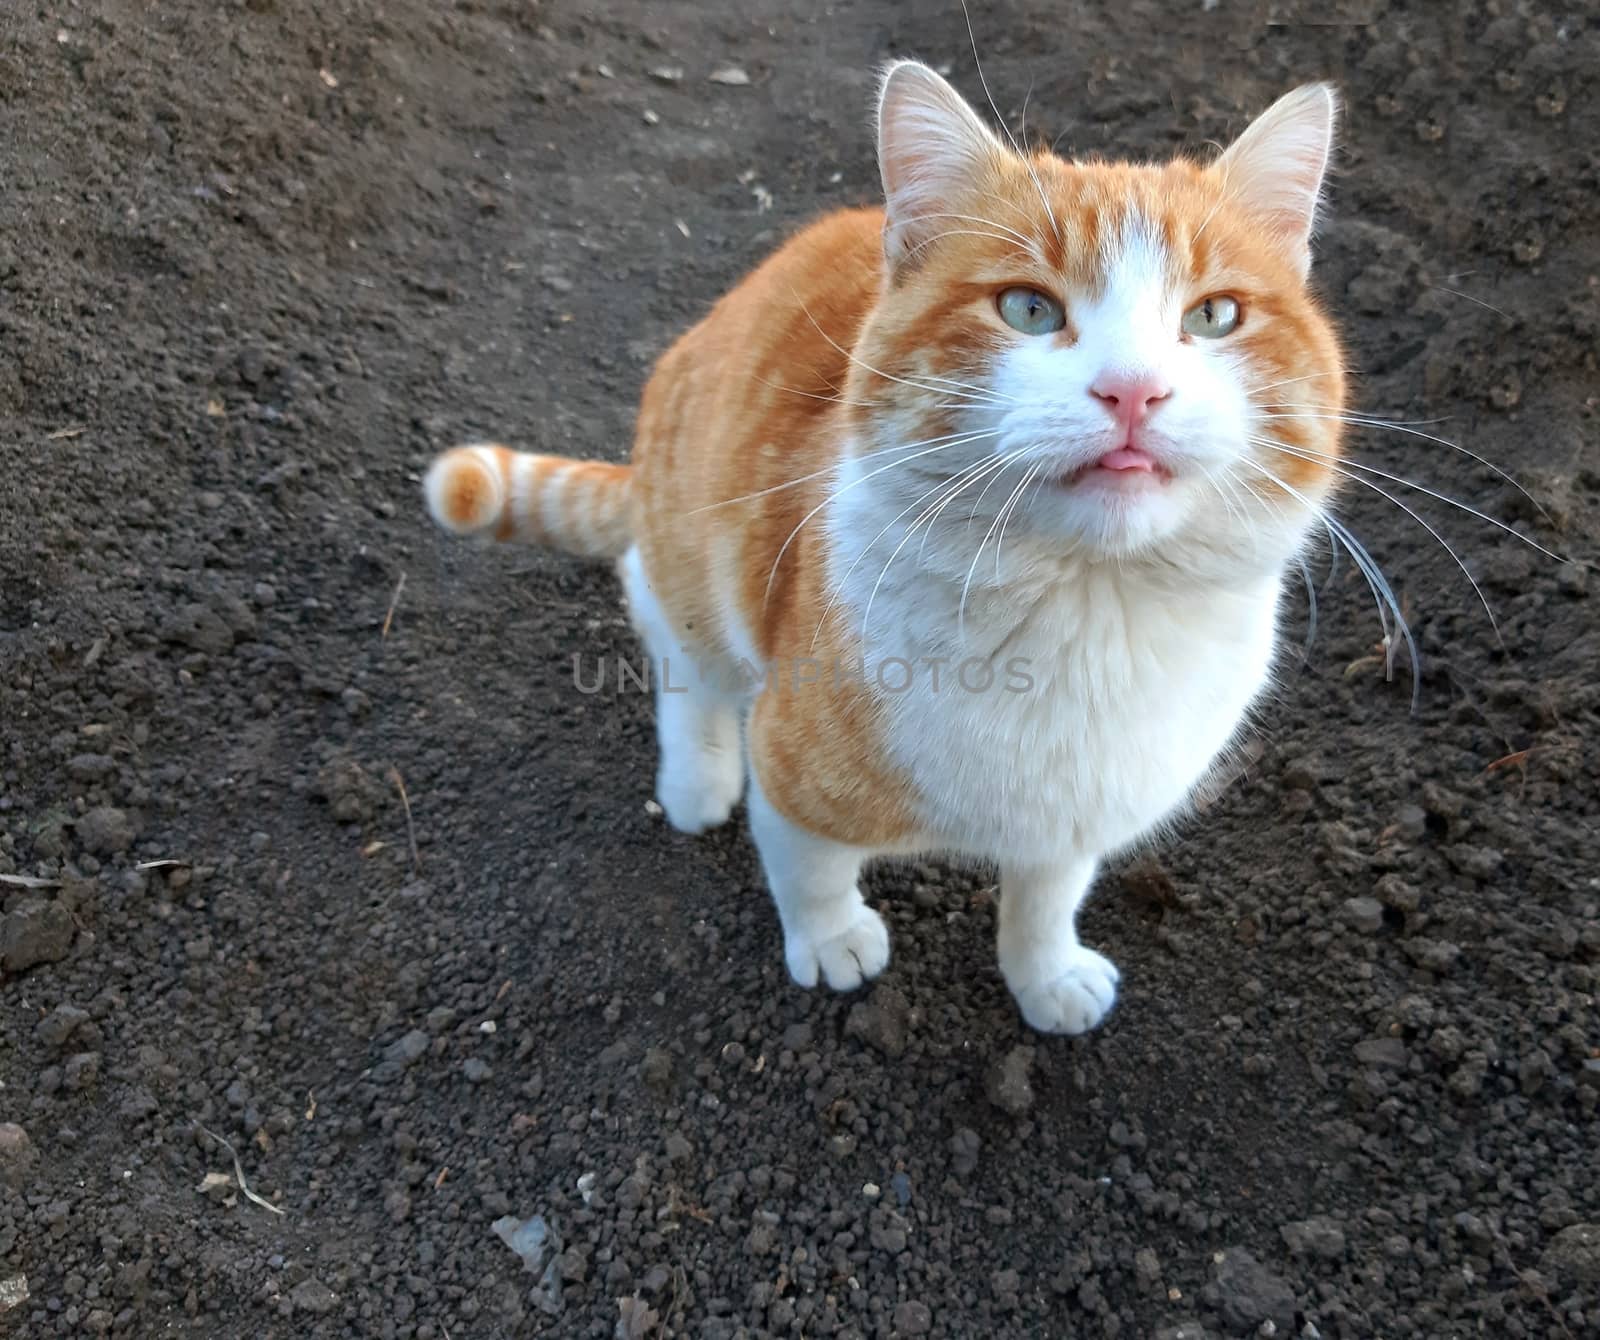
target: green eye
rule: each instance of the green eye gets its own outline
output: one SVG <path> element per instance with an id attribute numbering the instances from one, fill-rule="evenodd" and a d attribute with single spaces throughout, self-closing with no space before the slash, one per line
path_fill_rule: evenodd
<path id="1" fill-rule="evenodd" d="M 1182 330 L 1188 335 L 1201 338 L 1220 338 L 1229 334 L 1239 325 L 1240 309 L 1236 300 L 1226 295 L 1211 295 L 1185 313 L 1182 322 Z"/>
<path id="2" fill-rule="evenodd" d="M 1042 335 L 1061 330 L 1065 325 L 1065 314 L 1060 304 L 1045 294 L 1031 288 L 1015 287 L 1000 292 L 997 302 L 998 311 L 1007 324 L 1022 333 L 1029 335 Z"/>

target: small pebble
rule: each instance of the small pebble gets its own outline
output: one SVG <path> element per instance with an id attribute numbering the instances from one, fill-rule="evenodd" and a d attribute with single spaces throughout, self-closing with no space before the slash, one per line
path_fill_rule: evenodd
<path id="1" fill-rule="evenodd" d="M 1376 898 L 1369 896 L 1360 896 L 1349 899 L 1342 905 L 1341 914 L 1349 925 L 1362 934 L 1373 934 L 1382 929 L 1384 911 L 1383 904 Z"/>
<path id="2" fill-rule="evenodd" d="M 986 1078 L 986 1092 L 992 1104 L 1012 1116 L 1021 1116 L 1032 1108 L 1035 1096 L 1030 1077 L 1035 1055 L 1033 1046 L 1020 1045 L 1011 1049 L 999 1062 L 992 1066 Z"/>

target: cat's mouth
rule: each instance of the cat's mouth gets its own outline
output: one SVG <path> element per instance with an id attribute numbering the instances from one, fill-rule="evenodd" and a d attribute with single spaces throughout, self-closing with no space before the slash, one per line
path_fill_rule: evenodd
<path id="1" fill-rule="evenodd" d="M 1169 483 L 1172 477 L 1171 469 L 1156 455 L 1144 448 L 1131 444 L 1125 444 L 1072 471 L 1059 481 L 1066 486 L 1089 484 L 1121 490 L 1139 489 Z"/>
<path id="2" fill-rule="evenodd" d="M 1091 468 L 1116 472 L 1156 473 L 1159 468 L 1156 458 L 1149 452 L 1137 446 L 1129 444 L 1120 447 L 1100 457 Z"/>

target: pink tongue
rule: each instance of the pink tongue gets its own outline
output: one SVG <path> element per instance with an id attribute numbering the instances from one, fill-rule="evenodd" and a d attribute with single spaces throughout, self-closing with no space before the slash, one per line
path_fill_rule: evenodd
<path id="1" fill-rule="evenodd" d="M 1152 472 L 1155 468 L 1154 458 L 1142 449 L 1126 445 L 1108 453 L 1097 460 L 1095 464 L 1099 468 L 1115 471 L 1137 471 Z"/>

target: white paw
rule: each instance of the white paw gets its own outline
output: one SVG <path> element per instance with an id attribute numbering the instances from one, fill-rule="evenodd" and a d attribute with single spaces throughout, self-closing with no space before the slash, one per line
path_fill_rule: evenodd
<path id="1" fill-rule="evenodd" d="M 1075 945 L 1058 959 L 1044 979 L 1022 987 L 1012 986 L 1013 993 L 1025 1021 L 1039 1032 L 1077 1035 L 1095 1028 L 1110 1010 L 1115 1001 L 1120 974 L 1112 962 L 1097 952 L 1082 945 Z"/>
<path id="2" fill-rule="evenodd" d="M 888 929 L 879 914 L 862 902 L 853 910 L 853 918 L 844 929 L 818 941 L 793 932 L 786 937 L 785 955 L 789 973 L 797 984 L 808 989 L 815 987 L 820 976 L 835 991 L 849 991 L 878 976 L 887 966 L 890 954 Z"/>
<path id="3" fill-rule="evenodd" d="M 698 757 L 694 768 L 662 768 L 658 776 L 657 799 L 671 825 L 683 833 L 697 834 L 726 822 L 741 795 L 743 782 L 742 764 L 736 754 L 715 756 L 704 753 Z"/>

